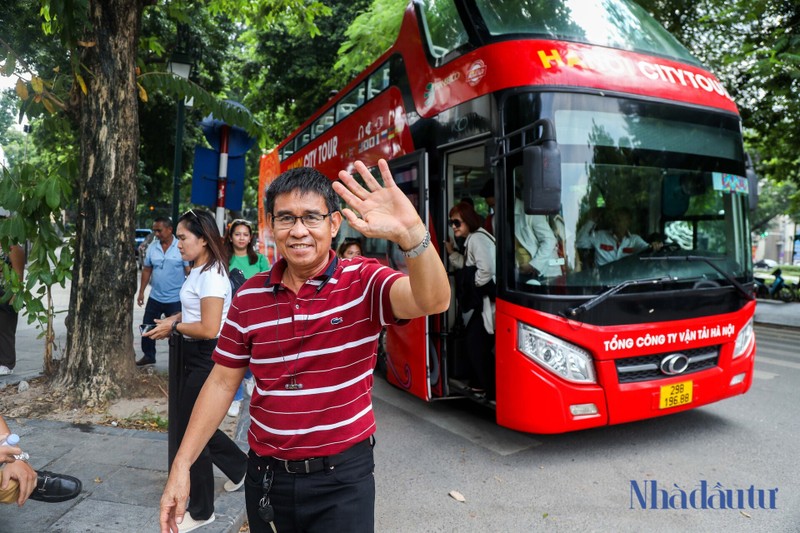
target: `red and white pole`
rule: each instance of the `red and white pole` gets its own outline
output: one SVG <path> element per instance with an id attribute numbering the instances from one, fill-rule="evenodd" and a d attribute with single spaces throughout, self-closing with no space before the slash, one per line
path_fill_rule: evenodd
<path id="1" fill-rule="evenodd" d="M 220 132 L 220 150 L 217 195 L 217 200 L 215 216 L 220 234 L 224 236 L 225 226 L 225 200 L 226 184 L 228 173 L 228 150 L 229 133 L 230 127 L 222 124 Z"/>

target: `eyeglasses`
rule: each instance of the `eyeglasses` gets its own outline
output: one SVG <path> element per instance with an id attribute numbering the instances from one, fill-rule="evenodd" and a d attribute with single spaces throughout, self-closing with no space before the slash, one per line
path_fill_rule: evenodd
<path id="1" fill-rule="evenodd" d="M 319 227 L 326 218 L 333 214 L 330 212 L 325 214 L 319 214 L 315 213 L 298 216 L 284 214 L 286 215 L 272 215 L 273 224 L 275 229 L 284 230 L 293 228 L 298 220 L 300 220 L 306 228 L 313 229 Z"/>
<path id="2" fill-rule="evenodd" d="M 448 221 L 448 225 L 454 227 L 454 228 L 458 228 L 462 225 L 462 221 L 457 219 L 449 219 Z"/>

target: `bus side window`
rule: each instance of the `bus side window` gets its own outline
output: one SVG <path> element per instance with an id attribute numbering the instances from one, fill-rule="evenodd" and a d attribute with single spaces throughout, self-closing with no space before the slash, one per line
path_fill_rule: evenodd
<path id="1" fill-rule="evenodd" d="M 284 160 L 291 156 L 294 152 L 294 139 L 286 144 L 282 149 L 280 153 L 281 160 Z"/>
<path id="2" fill-rule="evenodd" d="M 362 105 L 364 101 L 364 95 L 365 87 L 363 83 L 349 92 L 346 96 L 339 101 L 336 107 L 336 121 L 340 121 L 347 116 L 355 111 L 358 107 Z"/>
<path id="3" fill-rule="evenodd" d="M 311 133 L 310 128 L 307 128 L 301 132 L 298 136 L 297 141 L 297 149 L 299 149 L 306 145 L 311 139 Z"/>
<path id="4" fill-rule="evenodd" d="M 430 9 L 423 4 L 423 27 L 429 53 L 436 59 L 440 59 L 467 42 L 468 38 L 467 32 L 453 2 L 439 3 L 435 8 Z"/>
<path id="5" fill-rule="evenodd" d="M 334 113 L 335 109 L 331 108 L 322 116 L 315 121 L 312 126 L 312 133 L 314 139 L 319 136 L 325 131 L 333 125 L 334 121 Z"/>
<path id="6" fill-rule="evenodd" d="M 368 80 L 368 94 L 370 100 L 389 86 L 390 78 L 390 64 L 388 61 L 382 65 L 374 72 L 370 76 Z"/>
<path id="7" fill-rule="evenodd" d="M 352 113 L 357 107 L 355 104 L 344 103 L 340 103 L 338 106 L 337 115 L 339 120 L 340 120 Z"/>

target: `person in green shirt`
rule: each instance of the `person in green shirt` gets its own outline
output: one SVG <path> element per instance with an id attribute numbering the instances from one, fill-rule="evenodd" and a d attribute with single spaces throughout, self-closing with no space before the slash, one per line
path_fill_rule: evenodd
<path id="1" fill-rule="evenodd" d="M 253 228 L 250 222 L 242 219 L 236 219 L 230 225 L 225 239 L 225 243 L 229 256 L 229 269 L 239 268 L 246 279 L 260 272 L 264 272 L 270 270 L 270 264 L 264 255 L 256 252 L 253 242 L 254 238 Z M 241 407 L 241 403 L 244 397 L 245 387 L 249 395 L 253 393 L 254 383 L 252 373 L 248 370 L 242 383 L 237 391 L 233 401 L 227 412 L 228 416 L 234 417 L 238 415 Z"/>
<path id="2" fill-rule="evenodd" d="M 237 268 L 243 271 L 245 279 L 249 278 L 258 273 L 268 271 L 270 267 L 269 263 L 265 256 L 256 252 L 253 242 L 254 240 L 254 235 L 251 223 L 242 219 L 236 219 L 231 224 L 228 231 L 225 242 L 228 252 L 230 258 L 229 263 L 229 269 Z"/>

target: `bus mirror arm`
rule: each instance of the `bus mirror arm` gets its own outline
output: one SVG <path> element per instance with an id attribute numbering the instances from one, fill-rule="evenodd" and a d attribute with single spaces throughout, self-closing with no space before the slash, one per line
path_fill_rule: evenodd
<path id="1" fill-rule="evenodd" d="M 525 213 L 531 215 L 544 215 L 559 214 L 561 206 L 561 159 L 553 122 L 548 119 L 540 119 L 533 123 L 533 130 L 537 131 L 541 127 L 541 135 L 530 145 L 523 149 L 523 199 Z"/>
<path id="2" fill-rule="evenodd" d="M 686 255 L 688 256 L 643 257 L 638 258 L 642 261 L 697 261 L 704 262 L 720 274 L 736 288 L 746 299 L 751 301 L 756 299 L 754 294 L 750 292 L 737 280 L 732 275 L 716 265 L 714 262 L 722 259 L 702 256 Z"/>

